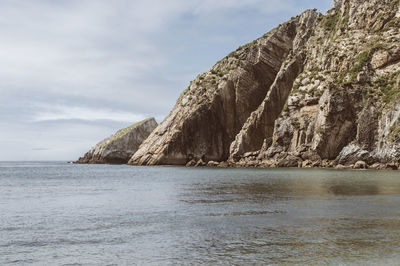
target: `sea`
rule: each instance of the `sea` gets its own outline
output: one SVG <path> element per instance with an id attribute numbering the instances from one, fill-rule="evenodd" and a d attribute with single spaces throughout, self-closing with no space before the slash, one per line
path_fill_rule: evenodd
<path id="1" fill-rule="evenodd" d="M 143 167 L 119 165 L 76 165 L 63 162 L 0 162 L 0 265 L 296 265 L 395 265 L 400 263 L 400 171 L 370 171 L 303 169 L 240 169 L 161 167 Z"/>

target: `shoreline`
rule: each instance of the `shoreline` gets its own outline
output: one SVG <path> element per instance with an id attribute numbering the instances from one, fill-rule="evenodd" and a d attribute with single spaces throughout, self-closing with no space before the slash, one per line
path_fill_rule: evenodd
<path id="1" fill-rule="evenodd" d="M 372 165 L 365 164 L 361 164 L 341 165 L 341 164 L 329 166 L 304 166 L 306 167 L 298 166 L 283 166 L 260 164 L 255 164 L 251 163 L 249 164 L 226 162 L 219 162 L 212 161 L 203 164 L 195 165 L 188 164 L 184 165 L 146 165 L 124 164 L 91 163 L 65 162 L 69 164 L 80 165 L 123 165 L 130 166 L 153 167 L 174 167 L 197 168 L 209 168 L 232 169 L 246 169 L 250 168 L 255 169 L 314 169 L 337 170 L 358 170 L 387 171 L 396 171 L 400 170 L 400 167 L 398 163 L 375 163 Z"/>

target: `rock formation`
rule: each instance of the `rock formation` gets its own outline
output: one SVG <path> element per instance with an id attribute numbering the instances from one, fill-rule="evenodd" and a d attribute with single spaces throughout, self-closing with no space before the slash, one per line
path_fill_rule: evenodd
<path id="1" fill-rule="evenodd" d="M 150 134 L 157 126 L 157 123 L 154 118 L 149 118 L 126 128 L 119 130 L 113 135 L 100 142 L 79 159 L 76 163 L 81 164 L 126 164 L 133 155 L 138 149 L 140 145 Z"/>
<path id="2" fill-rule="evenodd" d="M 399 166 L 400 152 L 400 0 L 334 0 L 334 8 L 323 15 L 314 10 L 309 10 L 279 26 L 255 41 L 239 48 L 220 61 L 209 71 L 198 76 L 180 96 L 175 106 L 168 116 L 143 144 L 130 160 L 129 164 L 142 165 L 158 165 L 162 164 L 183 165 L 216 165 L 282 167 L 330 167 L 337 166 L 363 168 L 370 166 L 377 169 L 387 167 L 392 169 Z"/>

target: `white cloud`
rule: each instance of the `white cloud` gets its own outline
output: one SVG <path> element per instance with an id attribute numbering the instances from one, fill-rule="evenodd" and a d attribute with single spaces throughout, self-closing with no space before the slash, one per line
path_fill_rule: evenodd
<path id="1" fill-rule="evenodd" d="M 294 2 L 290 0 L 267 0 L 269 1 L 261 0 L 243 0 L 239 1 L 235 0 L 221 0 L 217 1 L 211 0 L 202 0 L 197 2 L 199 3 L 194 7 L 194 12 L 199 15 L 212 13 L 213 12 L 223 11 L 227 9 L 241 9 L 246 7 L 250 7 L 258 10 L 265 14 L 277 13 L 283 10 L 289 11 L 297 8 L 296 7 Z"/>
<path id="2" fill-rule="evenodd" d="M 29 158 L 39 158 L 34 154 L 41 153 L 41 159 L 52 158 L 64 158 L 77 155 L 74 149 L 80 152 L 118 129 L 149 116 L 156 116 L 160 121 L 175 103 L 177 96 L 199 72 L 204 71 L 226 54 L 240 45 L 257 37 L 291 16 L 317 4 L 321 7 L 327 7 L 332 0 L 218 0 L 68 0 L 0 0 L 0 149 L 3 160 L 12 155 L 16 158 L 30 149 Z M 42 125 L 46 123 L 46 130 L 37 128 Z M 72 139 L 73 145 L 64 145 Z M 49 123 L 55 128 L 47 129 Z"/>
<path id="3" fill-rule="evenodd" d="M 52 106 L 44 106 L 40 107 L 41 111 L 39 111 L 33 115 L 32 122 L 54 121 L 65 120 L 82 120 L 91 121 L 106 120 L 131 123 L 135 122 L 140 121 L 148 117 L 148 116 L 141 114 L 134 113 L 115 110 L 109 109 L 92 109 L 84 107 L 64 106 Z"/>
<path id="4" fill-rule="evenodd" d="M 159 53 L 154 43 L 145 35 L 162 26 L 161 22 L 142 15 L 149 13 L 143 7 L 132 5 L 133 1 L 119 1 L 112 4 L 108 1 L 84 1 L 80 2 L 68 1 L 63 5 L 58 5 L 54 2 L 37 2 L 21 1 L 17 3 L 6 0 L 0 11 L 0 58 L 0 77 L 3 82 L 21 87 L 28 87 L 39 92 L 48 91 L 64 93 L 89 97 L 94 95 L 106 98 L 115 95 L 115 90 L 126 90 L 128 85 L 120 82 L 128 77 L 132 80 L 141 78 L 152 69 L 162 66 L 166 61 L 166 57 Z M 8 90 L 13 88 L 0 86 L 0 90 Z M 159 17 L 160 12 L 155 10 L 155 17 Z"/>
<path id="5" fill-rule="evenodd" d="M 78 123 L 71 121 L 66 121 L 63 123 L 52 123 L 32 125 L 27 124 L 23 125 L 19 124 L 6 124 L 0 123 L 0 156 L 0 161 L 15 160 L 75 160 L 98 142 L 108 136 L 112 135 L 117 130 L 112 126 L 87 124 L 83 123 Z M 117 128 L 122 128 L 130 124 L 120 124 Z"/>
<path id="6" fill-rule="evenodd" d="M 5 0 L 1 2 L 0 17 L 0 78 L 3 83 L 17 87 L 30 89 L 39 93 L 47 91 L 56 92 L 66 95 L 76 95 L 121 101 L 144 92 L 141 81 L 146 77 L 149 86 L 157 87 L 162 83 L 155 84 L 148 77 L 152 75 L 160 75 L 160 70 L 170 68 L 172 53 L 179 53 L 179 47 L 165 47 L 163 42 L 173 42 L 174 36 L 164 35 L 164 39 L 158 39 L 157 34 L 168 32 L 172 23 L 178 23 L 182 16 L 189 14 L 197 16 L 202 25 L 215 30 L 213 23 L 216 18 L 221 25 L 221 20 L 228 25 L 235 25 L 235 17 L 229 17 L 229 10 L 241 11 L 249 8 L 265 14 L 296 9 L 295 0 L 241 0 L 222 0 L 218 1 L 204 0 L 155 0 L 151 1 L 143 0 L 128 1 L 124 0 L 110 1 L 103 0 L 38 1 L 19 1 Z M 211 32 L 207 38 L 222 43 L 231 41 L 234 37 Z M 173 89 L 175 94 L 184 88 L 171 88 L 172 84 L 162 84 L 169 89 Z M 14 89 L 9 86 L 0 86 L 0 91 Z M 124 93 L 128 98 L 119 96 Z M 184 30 L 186 25 L 179 25 Z M 197 30 L 188 28 L 191 32 Z"/>

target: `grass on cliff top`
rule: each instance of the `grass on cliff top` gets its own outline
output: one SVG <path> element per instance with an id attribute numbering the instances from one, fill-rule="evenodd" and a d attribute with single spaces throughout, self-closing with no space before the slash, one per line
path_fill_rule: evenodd
<path id="1" fill-rule="evenodd" d="M 129 133 L 131 130 L 147 121 L 149 119 L 145 119 L 145 120 L 140 121 L 130 126 L 120 130 L 116 132 L 113 136 L 114 137 L 117 139 Z"/>
<path id="2" fill-rule="evenodd" d="M 124 136 L 130 132 L 133 129 L 142 124 L 149 119 L 145 119 L 130 126 L 123 129 L 119 130 L 113 135 L 107 139 L 107 141 L 101 146 L 104 148 L 105 148 L 109 145 L 114 141 Z"/>

